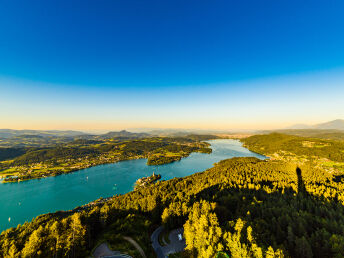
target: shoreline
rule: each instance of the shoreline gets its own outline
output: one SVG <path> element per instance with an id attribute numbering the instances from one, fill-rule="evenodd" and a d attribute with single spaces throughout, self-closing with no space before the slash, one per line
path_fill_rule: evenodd
<path id="1" fill-rule="evenodd" d="M 141 178 L 142 176 L 148 176 L 150 170 L 150 174 L 153 171 L 147 165 L 144 161 L 140 162 L 139 163 L 143 166 L 147 168 L 145 169 L 149 172 L 145 175 L 145 173 L 140 173 L 143 175 L 139 175 L 134 178 L 132 182 L 130 189 L 126 187 L 124 193 L 121 189 L 121 191 L 114 190 L 116 191 L 111 190 L 113 187 L 113 183 L 119 184 L 119 182 L 114 180 L 119 180 L 117 179 L 111 179 L 109 184 L 107 184 L 107 188 L 108 190 L 104 192 L 104 191 L 99 192 L 99 194 L 93 198 L 83 201 L 84 200 L 83 196 L 82 198 L 75 197 L 74 199 L 76 198 L 81 201 L 78 204 L 72 206 L 68 206 L 71 208 L 67 208 L 62 207 L 67 205 L 58 206 L 55 210 L 55 208 L 53 208 L 48 205 L 50 207 L 47 211 L 39 213 L 38 214 L 33 216 L 32 218 L 34 218 L 40 215 L 50 213 L 54 213 L 59 211 L 63 211 L 77 209 L 78 207 L 86 205 L 90 203 L 94 202 L 94 200 L 99 200 L 100 196 L 104 197 L 111 198 L 115 195 L 121 195 L 134 191 L 133 186 L 133 185 L 137 179 Z M 206 170 L 214 166 L 214 164 L 221 160 L 223 160 L 223 158 L 222 158 L 217 161 L 209 163 L 209 168 L 208 166 L 203 168 L 203 167 L 199 169 L 193 170 L 192 174 L 186 173 L 182 173 L 186 175 L 176 174 L 173 173 L 173 177 L 170 176 L 166 177 L 165 173 L 171 171 L 170 164 L 167 164 L 167 166 L 168 167 L 159 169 L 158 166 L 154 168 L 155 167 L 151 168 L 153 169 L 157 168 L 160 175 L 161 173 L 163 181 L 171 179 L 175 177 L 182 178 L 182 177 L 191 176 L 196 173 L 198 173 Z M 231 139 L 220 139 L 218 140 L 210 141 L 210 144 L 211 142 L 214 149 L 215 148 L 217 143 L 216 142 L 222 146 L 223 143 L 226 144 L 223 146 L 228 146 L 229 150 L 233 144 Z M 45 186 L 45 184 L 51 185 L 51 184 L 55 185 L 60 182 L 64 182 L 64 179 L 60 180 L 55 179 L 58 181 L 53 180 L 49 180 L 46 182 L 32 182 L 32 185 L 38 184 L 39 188 L 37 189 L 40 189 Z M 71 183 L 76 182 L 72 184 L 74 185 L 78 184 L 79 180 L 85 180 L 86 175 L 92 175 L 90 174 L 85 174 L 89 172 L 84 171 L 86 172 L 84 173 L 80 173 L 78 177 L 77 175 L 78 181 L 73 181 L 67 180 Z M 212 154 L 207 155 L 200 153 L 194 152 L 190 154 L 197 155 L 198 158 L 199 159 L 208 159 L 207 157 Z M 105 164 L 101 164 L 97 166 L 105 166 L 104 170 L 109 170 L 105 167 L 109 166 L 110 171 L 111 169 L 112 164 L 119 164 L 119 162 L 114 162 L 116 163 Z M 24 189 L 27 188 L 33 189 L 32 188 L 30 183 L 23 185 Z M 33 199 L 30 196 L 30 200 L 35 200 L 40 197 L 35 196 L 38 194 L 34 194 Z M 125 161 L 134 162 L 140 159 L 130 159 Z M 14 217 L 12 213 L 6 212 L 4 215 L 8 213 L 7 217 L 8 219 L 8 216 Z M 223 156 L 219 153 L 215 152 L 215 155 L 219 155 L 219 158 Z M 25 216 L 24 215 L 24 219 L 26 217 L 26 221 L 31 220 L 31 217 L 29 218 Z M 19 219 L 18 223 L 20 224 L 25 223 L 23 219 L 21 223 Z M 186 166 L 184 170 L 185 172 L 189 171 L 189 170 Z M 13 206 L 17 206 L 15 201 L 19 200 L 18 198 L 15 200 L 13 200 L 15 205 Z M 227 156 L 226 159 L 229 158 L 236 157 L 234 156 Z M 21 188 L 21 186 L 19 185 L 13 185 L 13 186 Z M 71 173 L 64 174 L 69 177 Z M 11 227 L 15 227 L 17 226 L 13 224 Z M 64 200 L 64 198 L 60 198 L 58 199 Z M 130 165 L 127 167 L 131 168 L 131 165 L 127 164 Z M 237 143 L 239 141 L 233 140 Z M 125 168 L 128 165 L 124 165 Z M 183 162 L 184 158 L 183 160 L 179 162 Z M 91 169 L 95 167 L 91 167 L 90 169 Z M 84 186 L 87 187 L 87 184 Z M 161 181 L 159 180 L 157 183 Z M 2 189 L 6 189 L 8 188 L 4 188 Z M 140 168 L 137 169 L 141 170 Z M 122 167 L 122 165 L 119 166 Z M 179 167 L 179 165 L 176 166 Z M 94 174 L 97 175 L 97 173 Z M 223 140 L 224 142 L 222 143 Z M 199 163 L 194 163 L 197 164 Z M 85 175 L 84 177 L 82 176 Z M 85 181 L 80 181 L 83 182 Z M 12 221 L 11 224 L 13 223 Z"/>

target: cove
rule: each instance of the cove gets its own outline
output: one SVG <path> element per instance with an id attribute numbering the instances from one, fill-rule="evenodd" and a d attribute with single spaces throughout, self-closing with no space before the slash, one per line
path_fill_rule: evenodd
<path id="1" fill-rule="evenodd" d="M 194 173 L 203 171 L 213 166 L 213 164 L 221 160 L 236 157 L 256 157 L 264 160 L 266 157 L 250 151 L 242 146 L 240 142 L 236 140 L 226 139 L 207 141 L 211 144 L 212 154 L 192 153 L 189 157 L 184 158 L 180 161 L 158 166 L 146 166 L 147 159 L 132 160 L 97 166 L 81 170 L 68 174 L 40 179 L 36 179 L 15 183 L 10 183 L 0 184 L 0 232 L 6 229 L 31 220 L 35 217 L 41 214 L 63 210 L 69 210 L 81 205 L 83 205 L 101 197 L 107 197 L 117 194 L 123 194 L 133 190 L 134 183 L 139 178 L 151 175 L 153 171 L 162 175 L 162 180 L 167 180 L 176 177 L 182 177 L 190 175 Z"/>

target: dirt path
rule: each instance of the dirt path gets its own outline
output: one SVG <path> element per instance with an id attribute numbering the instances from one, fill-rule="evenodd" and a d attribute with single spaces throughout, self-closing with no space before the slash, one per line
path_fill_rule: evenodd
<path id="1" fill-rule="evenodd" d="M 122 237 L 126 240 L 135 246 L 136 249 L 138 250 L 142 257 L 147 258 L 143 250 L 140 246 L 135 240 L 130 237 Z"/>

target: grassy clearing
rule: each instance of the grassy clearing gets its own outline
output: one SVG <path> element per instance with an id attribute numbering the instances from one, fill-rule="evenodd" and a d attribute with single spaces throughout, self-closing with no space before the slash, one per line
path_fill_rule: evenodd
<path id="1" fill-rule="evenodd" d="M 332 168 L 340 172 L 343 172 L 344 174 L 344 162 L 338 162 L 330 161 L 326 161 L 322 163 L 322 167 L 323 166 L 326 168 Z"/>

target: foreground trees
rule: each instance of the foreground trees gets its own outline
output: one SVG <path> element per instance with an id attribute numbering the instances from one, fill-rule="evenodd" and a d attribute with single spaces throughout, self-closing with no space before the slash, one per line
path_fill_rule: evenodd
<path id="1" fill-rule="evenodd" d="M 205 201 L 201 201 L 194 204 L 189 215 L 189 219 L 187 221 L 184 226 L 184 233 L 186 241 L 187 247 L 195 257 L 199 256 L 204 257 L 215 257 L 216 252 L 224 250 L 220 240 L 222 236 L 222 231 L 220 227 L 215 213 L 212 212 L 215 206 L 215 203 L 211 204 Z"/>

